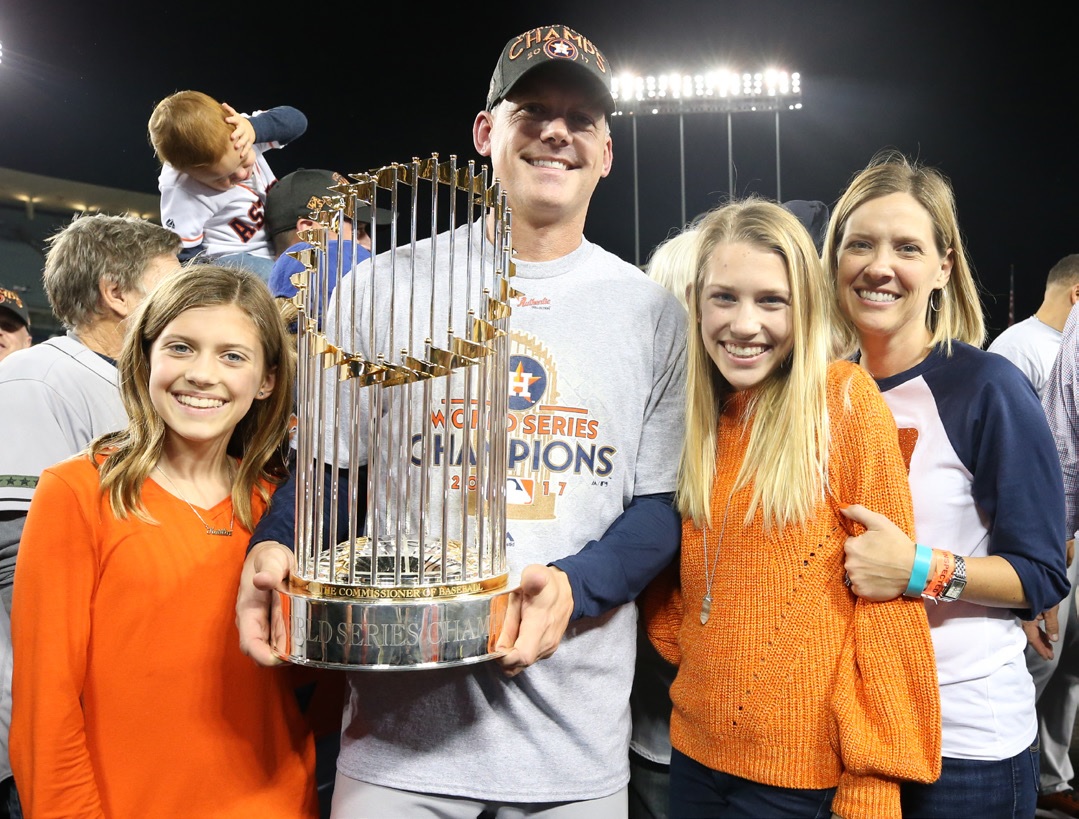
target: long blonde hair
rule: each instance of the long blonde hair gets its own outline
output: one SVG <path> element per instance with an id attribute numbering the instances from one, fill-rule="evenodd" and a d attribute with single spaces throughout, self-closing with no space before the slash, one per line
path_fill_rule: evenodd
<path id="1" fill-rule="evenodd" d="M 753 492 L 746 520 L 751 521 L 759 505 L 767 526 L 802 522 L 808 518 L 825 492 L 829 434 L 826 388 L 828 363 L 835 357 L 836 341 L 833 330 L 835 307 L 833 294 L 823 273 L 812 238 L 796 217 L 777 203 L 754 197 L 716 207 L 699 222 L 697 260 L 689 300 L 692 327 L 687 344 L 686 432 L 681 457 L 677 495 L 678 509 L 700 527 L 711 524 L 711 495 L 716 469 L 717 425 L 723 406 L 733 391 L 714 364 L 702 342 L 700 297 L 709 259 L 720 243 L 746 243 L 782 257 L 790 283 L 793 348 L 788 359 L 755 390 L 746 414 L 754 419 L 744 461 L 735 482 L 736 490 L 752 482 Z"/>
<path id="2" fill-rule="evenodd" d="M 981 348 L 986 334 L 978 283 L 959 227 L 954 191 L 947 177 L 939 170 L 922 164 L 893 149 L 885 149 L 874 155 L 867 167 L 856 174 L 835 206 L 829 224 L 822 253 L 824 267 L 834 288 L 837 283 L 839 251 L 847 223 L 853 212 L 868 201 L 896 193 L 906 193 L 913 197 L 929 214 L 933 227 L 936 250 L 942 257 L 950 248 L 953 256 L 952 268 L 948 281 L 935 297 L 938 301 L 935 307 L 931 296 L 924 322 L 931 335 L 929 346 L 943 345 L 947 355 L 951 353 L 951 341 L 958 340 Z M 841 315 L 839 327 L 844 336 L 844 348 L 849 353 L 858 347 L 858 331 L 847 317 Z"/>
<path id="3" fill-rule="evenodd" d="M 280 483 L 285 476 L 284 451 L 292 406 L 295 361 L 288 335 L 274 299 L 264 281 L 247 269 L 200 264 L 192 264 L 163 280 L 133 314 L 118 363 L 121 396 L 130 421 L 125 429 L 99 437 L 89 445 L 92 457 L 105 456 L 99 468 L 101 490 L 108 494 L 113 514 L 122 519 L 131 513 L 143 520 L 151 520 L 141 503 L 142 484 L 162 455 L 166 426 L 152 404 L 149 391 L 150 349 L 167 325 L 183 312 L 195 308 L 235 305 L 255 323 L 263 349 L 266 371 L 277 373 L 270 397 L 255 401 L 234 429 L 226 450 L 242 462 L 232 485 L 232 499 L 237 518 L 249 531 L 254 525 L 250 494 L 256 487 L 265 500 L 269 494 L 260 481 Z"/>

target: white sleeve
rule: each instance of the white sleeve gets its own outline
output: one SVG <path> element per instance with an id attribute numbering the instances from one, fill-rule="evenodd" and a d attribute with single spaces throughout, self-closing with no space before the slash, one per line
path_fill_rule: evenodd
<path id="1" fill-rule="evenodd" d="M 185 249 L 201 246 L 204 240 L 204 227 L 214 212 L 205 199 L 191 192 L 185 185 L 186 175 L 181 174 L 170 166 L 164 165 L 159 180 L 159 188 L 161 195 L 161 224 L 179 236 Z"/>

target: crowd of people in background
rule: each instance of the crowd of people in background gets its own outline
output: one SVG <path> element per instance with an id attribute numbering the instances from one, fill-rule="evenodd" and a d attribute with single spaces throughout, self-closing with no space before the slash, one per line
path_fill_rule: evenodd
<path id="1" fill-rule="evenodd" d="M 271 650 L 270 597 L 295 569 L 296 480 L 288 453 L 296 407 L 296 278 L 311 252 L 326 252 L 333 275 L 320 322 L 364 345 L 379 332 L 410 336 L 409 316 L 378 309 L 386 297 L 365 274 L 382 252 L 416 272 L 408 285 L 432 303 L 447 297 L 455 245 L 479 248 L 491 225 L 466 225 L 390 251 L 372 244 L 372 233 L 396 214 L 371 205 L 325 227 L 312 213 L 346 178 L 334 170 L 301 168 L 278 179 L 263 155 L 306 134 L 307 117 L 290 105 L 244 114 L 200 91 L 177 91 L 155 104 L 146 127 L 160 170 L 161 222 L 120 215 L 78 216 L 47 239 L 41 282 L 63 336 L 36 339 L 24 295 L 0 280 L 0 615 L 0 817 L 331 817 L 402 816 L 648 819 L 723 817 L 1079 817 L 1069 752 L 1079 704 L 1074 544 L 1079 522 L 1079 253 L 1050 269 L 1040 309 L 987 343 L 978 279 L 964 242 L 948 176 L 891 148 L 875 155 L 831 201 L 730 198 L 672 232 L 641 270 L 585 238 L 592 193 L 613 168 L 611 66 L 597 44 L 563 24 L 524 31 L 504 44 L 472 128 L 474 147 L 501 183 L 513 216 L 514 289 L 544 309 L 514 309 L 510 328 L 547 349 L 566 403 L 589 413 L 614 456 L 604 483 L 573 475 L 552 519 L 516 521 L 509 555 L 521 577 L 495 660 L 407 673 L 301 669 Z M 347 298 L 375 327 L 347 327 L 337 305 Z M 348 538 L 346 503 L 327 524 Z M 412 411 L 431 411 L 417 390 Z"/>

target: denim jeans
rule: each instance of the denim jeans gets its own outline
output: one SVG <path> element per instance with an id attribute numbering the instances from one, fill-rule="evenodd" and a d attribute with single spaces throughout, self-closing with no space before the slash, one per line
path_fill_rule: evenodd
<path id="1" fill-rule="evenodd" d="M 9 777 L 0 784 L 0 819 L 23 819 L 23 814 L 13 777 Z"/>
<path id="2" fill-rule="evenodd" d="M 222 266 L 245 267 L 259 275 L 263 280 L 268 282 L 274 264 L 274 260 L 245 253 L 237 253 L 218 257 L 210 262 Z"/>
<path id="3" fill-rule="evenodd" d="M 628 819 L 669 819 L 669 766 L 648 759 L 630 750 L 629 810 Z"/>
<path id="4" fill-rule="evenodd" d="M 766 785 L 710 769 L 674 749 L 672 753 L 670 773 L 670 819 L 759 819 L 785 817 L 801 819 L 826 819 L 830 817 L 835 788 L 817 789 L 784 788 Z"/>
<path id="5" fill-rule="evenodd" d="M 1029 819 L 1035 815 L 1039 776 L 1039 746 L 1037 742 L 1010 759 L 992 761 L 943 758 L 942 774 L 936 782 L 927 785 L 908 782 L 901 785 L 902 810 L 904 817 L 918 817 L 922 819 L 952 819 L 963 816 L 976 816 L 980 819 Z"/>

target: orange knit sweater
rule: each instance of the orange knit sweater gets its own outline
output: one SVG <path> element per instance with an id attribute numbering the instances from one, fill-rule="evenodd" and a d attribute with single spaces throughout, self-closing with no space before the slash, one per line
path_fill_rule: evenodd
<path id="1" fill-rule="evenodd" d="M 676 749 L 708 767 L 760 783 L 791 788 L 837 788 L 832 810 L 845 819 L 900 817 L 899 779 L 933 782 L 940 774 L 941 720 L 935 660 L 922 600 L 902 598 L 878 604 L 857 599 L 843 583 L 844 540 L 855 525 L 824 500 L 807 523 L 766 534 L 759 509 L 751 526 L 744 525 L 751 487 L 730 494 L 750 437 L 741 418 L 747 396 L 736 394 L 720 419 L 708 546 L 709 567 L 720 549 L 711 591 L 713 600 L 709 621 L 702 626 L 699 616 L 706 587 L 702 535 L 690 519 L 684 522 L 679 586 L 674 570 L 658 577 L 641 598 L 651 640 L 666 659 L 679 667 L 672 695 L 671 740 Z M 913 532 L 912 503 L 893 418 L 869 375 L 849 362 L 835 362 L 829 369 L 827 390 L 831 440 L 828 474 L 832 494 L 839 503 L 864 505 L 888 517 L 909 534 Z M 720 544 L 720 530 L 729 496 L 726 530 Z"/>

